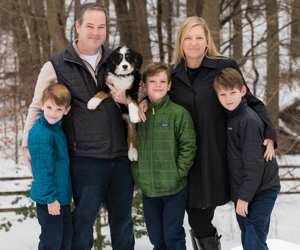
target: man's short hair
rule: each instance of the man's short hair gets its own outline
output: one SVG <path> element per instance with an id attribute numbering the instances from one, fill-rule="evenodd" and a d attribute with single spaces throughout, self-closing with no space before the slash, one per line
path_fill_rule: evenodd
<path id="1" fill-rule="evenodd" d="M 222 88 L 222 89 L 227 90 L 231 90 L 235 88 L 236 88 L 240 90 L 243 88 L 244 84 L 244 83 L 243 79 L 241 75 L 236 69 L 230 68 L 225 68 L 221 70 L 220 70 L 215 78 L 213 85 L 214 90 L 217 92 Z"/>
<path id="2" fill-rule="evenodd" d="M 42 98 L 41 100 L 43 104 L 49 100 L 51 100 L 55 105 L 59 106 L 63 106 L 67 109 L 70 105 L 71 99 L 71 95 L 68 89 L 63 85 L 59 83 L 51 83 L 43 92 Z"/>
<path id="3" fill-rule="evenodd" d="M 78 23 L 80 27 L 83 22 L 84 15 L 86 11 L 90 10 L 103 11 L 106 17 L 106 26 L 108 26 L 109 16 L 107 9 L 102 5 L 98 3 L 95 3 L 89 2 L 81 5 L 80 6 L 79 10 L 77 14 L 76 20 Z"/>
<path id="4" fill-rule="evenodd" d="M 161 72 L 166 72 L 168 80 L 168 84 L 171 80 L 171 75 L 169 67 L 165 64 L 161 62 L 152 62 L 145 66 L 142 72 L 142 80 L 145 84 L 148 77 L 154 76 L 160 73 Z"/>

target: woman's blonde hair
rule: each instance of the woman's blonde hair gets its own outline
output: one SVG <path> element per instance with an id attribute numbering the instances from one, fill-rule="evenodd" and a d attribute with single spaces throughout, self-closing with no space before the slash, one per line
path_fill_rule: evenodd
<path id="1" fill-rule="evenodd" d="M 207 42 L 207 48 L 205 54 L 206 56 L 210 58 L 214 58 L 219 56 L 223 56 L 217 50 L 209 29 L 206 22 L 203 18 L 197 16 L 193 16 L 191 17 L 187 17 L 181 24 L 177 33 L 177 36 L 173 53 L 172 63 L 172 65 L 173 63 L 175 68 L 182 60 L 182 59 L 186 61 L 184 52 L 182 46 L 184 39 L 186 35 L 189 31 L 192 28 L 196 26 L 200 26 L 203 28 L 204 32 Z"/>

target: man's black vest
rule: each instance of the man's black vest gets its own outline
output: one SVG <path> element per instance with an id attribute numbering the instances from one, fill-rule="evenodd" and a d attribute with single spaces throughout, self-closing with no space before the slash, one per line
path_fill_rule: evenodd
<path id="1" fill-rule="evenodd" d="M 78 55 L 74 49 L 71 42 L 64 50 L 54 55 L 50 60 L 54 68 L 57 75 L 58 82 L 65 85 L 70 91 L 72 96 L 71 105 L 71 109 L 67 116 L 63 117 L 63 128 L 67 138 L 70 156 L 79 156 L 101 158 L 113 158 L 127 155 L 127 147 L 121 112 L 118 106 L 112 98 L 107 98 L 98 106 L 96 110 L 91 110 L 87 109 L 87 103 L 102 87 L 105 82 L 103 78 L 104 63 L 111 50 L 102 45 L 102 57 L 98 67 L 98 72 L 96 76 L 98 84 L 96 85 L 94 80 L 90 72 L 82 60 Z"/>

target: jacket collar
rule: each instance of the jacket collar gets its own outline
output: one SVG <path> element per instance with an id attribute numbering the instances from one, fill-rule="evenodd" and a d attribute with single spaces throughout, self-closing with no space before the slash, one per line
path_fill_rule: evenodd
<path id="1" fill-rule="evenodd" d="M 77 39 L 68 44 L 65 50 L 64 60 L 74 61 L 80 64 L 85 67 L 86 67 L 84 63 L 82 63 L 82 60 L 81 55 L 76 46 Z M 111 51 L 111 50 L 102 45 L 100 48 L 100 54 L 102 55 L 99 55 L 98 60 L 100 60 L 98 67 L 101 67 L 109 55 Z M 101 57 L 101 61 L 100 59 Z"/>
<path id="2" fill-rule="evenodd" d="M 231 118 L 235 116 L 240 112 L 246 108 L 248 106 L 247 103 L 246 99 L 243 97 L 241 102 L 237 107 L 237 108 L 231 111 L 227 111 L 228 117 Z"/>
<path id="3" fill-rule="evenodd" d="M 205 56 L 204 57 L 199 68 L 201 67 L 212 68 L 217 68 L 219 58 L 209 58 Z M 186 71 L 186 63 L 183 59 L 177 66 L 175 69 L 173 64 L 171 67 L 172 74 L 176 74 L 182 72 L 182 71 Z"/>
<path id="4" fill-rule="evenodd" d="M 148 100 L 148 110 L 153 110 L 151 109 L 158 110 L 164 106 L 168 101 L 170 99 L 168 94 L 166 95 L 165 95 L 161 102 L 157 104 L 155 104 L 151 103 L 149 99 Z"/>
<path id="5" fill-rule="evenodd" d="M 174 70 L 174 65 L 171 66 L 171 74 L 174 75 L 178 78 L 184 83 L 188 85 L 190 87 L 192 87 L 192 85 L 188 77 L 186 70 L 186 63 L 183 59 L 177 66 Z M 215 59 L 209 58 L 205 56 L 204 57 L 198 69 L 198 70 L 202 67 L 214 69 L 217 68 L 218 64 L 218 60 L 217 58 Z"/>

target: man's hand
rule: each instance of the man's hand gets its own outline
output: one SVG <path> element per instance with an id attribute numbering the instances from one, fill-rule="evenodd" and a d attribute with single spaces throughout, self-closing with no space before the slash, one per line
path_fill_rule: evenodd
<path id="1" fill-rule="evenodd" d="M 106 82 L 107 86 L 110 88 L 112 97 L 113 98 L 115 102 L 122 104 L 128 105 L 128 101 L 126 97 L 122 91 L 117 88 L 112 84 L 111 84 L 108 82 Z"/>
<path id="2" fill-rule="evenodd" d="M 32 176 L 31 161 L 30 153 L 29 152 L 28 147 L 23 147 L 23 152 L 25 157 L 25 161 L 28 168 L 30 172 L 31 176 Z"/>
<path id="3" fill-rule="evenodd" d="M 243 217 L 247 217 L 248 213 L 248 202 L 246 202 L 242 200 L 238 199 L 236 209 L 237 214 L 238 214 Z"/>
<path id="4" fill-rule="evenodd" d="M 52 203 L 47 205 L 49 214 L 52 215 L 60 215 L 60 204 L 57 200 Z"/>
<path id="5" fill-rule="evenodd" d="M 274 159 L 275 157 L 275 152 L 274 145 L 274 141 L 270 139 L 265 139 L 263 143 L 264 146 L 266 146 L 266 151 L 265 149 L 264 157 L 266 161 L 271 161 L 273 157 Z"/>
<path id="6" fill-rule="evenodd" d="M 139 116 L 141 121 L 144 122 L 146 121 L 146 116 L 145 114 L 148 108 L 147 100 L 144 100 L 140 102 L 139 107 L 139 112 L 138 110 Z"/>

